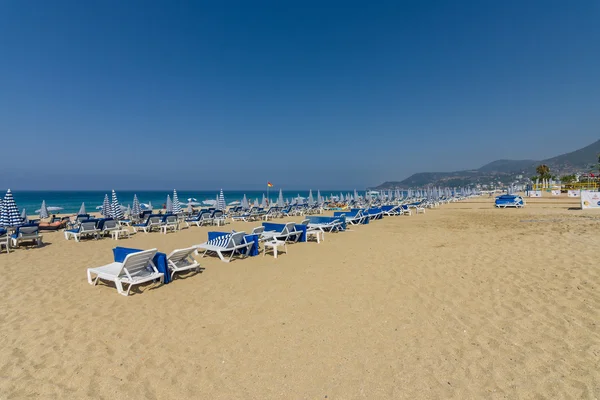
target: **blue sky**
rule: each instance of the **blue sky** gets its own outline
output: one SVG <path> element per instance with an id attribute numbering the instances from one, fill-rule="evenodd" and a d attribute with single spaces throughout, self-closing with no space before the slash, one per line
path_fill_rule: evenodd
<path id="1" fill-rule="evenodd" d="M 415 172 L 472 168 L 500 158 L 545 158 L 582 147 L 600 138 L 600 1 L 372 1 L 209 1 L 0 1 L 0 124 L 3 170 L 0 186 L 18 189 L 163 189 L 263 188 L 267 179 L 284 188 L 358 188 L 404 178 Z"/>

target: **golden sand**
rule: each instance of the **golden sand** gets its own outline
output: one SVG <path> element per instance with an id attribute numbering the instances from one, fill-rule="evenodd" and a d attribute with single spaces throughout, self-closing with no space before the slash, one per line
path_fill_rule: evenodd
<path id="1" fill-rule="evenodd" d="M 600 270 L 598 256 L 600 214 L 570 210 L 578 201 L 564 198 L 529 200 L 526 209 L 493 209 L 491 199 L 484 198 L 447 205 L 410 217 L 392 217 L 342 233 L 326 235 L 326 242 L 289 245 L 289 255 L 250 258 L 226 264 L 215 258 L 198 258 L 204 270 L 160 287 L 144 286 L 128 297 L 119 296 L 113 285 L 89 286 L 86 280 L 86 268 L 112 263 L 112 248 L 117 245 L 138 248 L 156 248 L 165 252 L 206 241 L 208 228 L 193 227 L 173 234 L 139 233 L 127 240 L 66 241 L 61 233 L 44 233 L 45 246 L 0 254 L 0 294 L 0 399 L 34 398 L 179 399 L 359 399 L 600 398 Z M 225 228 L 249 231 L 260 223 L 234 223 Z"/>

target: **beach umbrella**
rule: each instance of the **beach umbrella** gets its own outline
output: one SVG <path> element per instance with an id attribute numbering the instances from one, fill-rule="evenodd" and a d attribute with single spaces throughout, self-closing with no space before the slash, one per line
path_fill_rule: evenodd
<path id="1" fill-rule="evenodd" d="M 25 223 L 27 220 L 27 215 L 26 210 L 27 209 L 23 208 L 21 214 L 21 220 Z"/>
<path id="2" fill-rule="evenodd" d="M 314 205 L 314 201 L 313 197 L 312 190 L 309 190 L 308 201 L 307 199 L 308 205 L 312 207 Z"/>
<path id="3" fill-rule="evenodd" d="M 87 213 L 86 212 L 85 204 L 83 201 L 82 204 L 78 212 L 78 215 L 82 215 Z"/>
<path id="4" fill-rule="evenodd" d="M 278 206 L 282 207 L 286 206 L 285 205 L 283 198 L 282 189 L 279 190 L 279 195 L 277 203 Z"/>
<path id="5" fill-rule="evenodd" d="M 47 207 L 47 210 L 50 211 L 50 212 L 63 210 L 63 207 L 53 206 Z"/>
<path id="6" fill-rule="evenodd" d="M 108 196 L 106 193 L 105 196 L 103 203 L 101 207 L 101 214 L 106 218 L 112 217 L 111 216 L 111 207 Z"/>
<path id="7" fill-rule="evenodd" d="M 132 213 L 131 207 L 128 203 L 128 205 L 126 209 L 126 215 L 130 217 L 131 217 Z"/>
<path id="8" fill-rule="evenodd" d="M 138 217 L 141 213 L 141 209 L 139 201 L 136 194 L 134 194 L 133 203 L 131 211 L 131 215 Z"/>
<path id="9" fill-rule="evenodd" d="M 241 205 L 243 209 L 249 209 L 249 204 L 246 196 L 245 193 L 241 202 Z"/>
<path id="10" fill-rule="evenodd" d="M 233 201 L 227 204 L 230 206 L 237 206 L 241 205 L 241 202 L 236 200 L 237 201 Z"/>
<path id="11" fill-rule="evenodd" d="M 44 219 L 49 217 L 48 208 L 47 210 L 46 204 L 44 199 L 42 202 L 42 204 L 40 210 L 35 211 L 39 213 L 39 215 L 40 219 Z"/>
<path id="12" fill-rule="evenodd" d="M 255 198 L 255 200 L 253 204 L 254 207 L 258 207 L 259 205 L 259 203 L 258 198 Z"/>
<path id="13" fill-rule="evenodd" d="M 193 208 L 191 204 L 189 203 L 188 202 L 187 208 L 187 212 L 188 214 L 192 214 L 193 212 Z"/>
<path id="14" fill-rule="evenodd" d="M 202 203 L 206 205 L 213 206 L 216 204 L 216 200 L 212 200 L 208 199 L 210 200 L 206 200 L 202 202 Z"/>
<path id="15" fill-rule="evenodd" d="M 197 199 L 195 198 L 189 198 L 187 199 L 188 203 L 193 202 L 197 202 Z"/>
<path id="16" fill-rule="evenodd" d="M 265 208 L 267 207 L 267 203 L 264 193 L 262 196 L 262 200 L 260 206 L 261 208 Z"/>
<path id="17" fill-rule="evenodd" d="M 175 214 L 179 214 L 182 212 L 181 205 L 178 199 L 178 196 L 176 190 L 174 190 L 173 193 L 173 208 L 172 212 Z"/>
<path id="18" fill-rule="evenodd" d="M 226 210 L 226 204 L 224 196 L 223 190 L 221 189 L 219 194 L 217 202 L 217 206 L 216 208 L 223 211 Z"/>
<path id="19" fill-rule="evenodd" d="M 358 190 L 354 189 L 354 195 L 353 193 L 354 199 L 358 200 L 359 196 L 357 191 Z"/>
<path id="20" fill-rule="evenodd" d="M 114 190 L 112 190 L 112 194 L 111 213 L 111 217 L 115 219 L 123 219 L 124 217 L 123 209 L 120 207 L 116 194 Z"/>
<path id="21" fill-rule="evenodd" d="M 10 189 L 8 189 L 6 194 L 3 200 L 1 213 L 0 218 L 0 226 L 10 227 L 14 227 L 22 225 L 22 221 L 19 214 L 18 209 Z"/>
<path id="22" fill-rule="evenodd" d="M 153 207 L 151 201 L 148 201 L 148 205 L 147 206 L 149 210 L 153 210 Z"/>
<path id="23" fill-rule="evenodd" d="M 166 204 L 166 213 L 172 213 L 173 211 L 173 204 L 169 194 L 167 197 Z"/>

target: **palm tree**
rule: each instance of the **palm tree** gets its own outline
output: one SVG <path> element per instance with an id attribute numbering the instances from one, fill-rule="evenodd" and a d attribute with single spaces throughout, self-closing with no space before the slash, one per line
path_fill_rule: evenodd
<path id="1" fill-rule="evenodd" d="M 549 179 L 551 176 L 550 172 L 550 168 L 546 165 L 544 164 L 540 164 L 536 169 L 536 171 L 540 179 Z"/>

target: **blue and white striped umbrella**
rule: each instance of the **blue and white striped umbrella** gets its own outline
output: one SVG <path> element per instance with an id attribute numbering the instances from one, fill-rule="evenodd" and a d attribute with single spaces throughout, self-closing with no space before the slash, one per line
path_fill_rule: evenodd
<path id="1" fill-rule="evenodd" d="M 282 189 L 280 189 L 277 204 L 280 207 L 284 207 L 285 205 L 282 192 Z"/>
<path id="2" fill-rule="evenodd" d="M 172 213 L 173 211 L 173 204 L 171 200 L 170 195 L 167 196 L 166 207 L 166 213 Z"/>
<path id="3" fill-rule="evenodd" d="M 173 208 L 172 212 L 175 214 L 180 214 L 182 211 L 181 207 L 176 190 L 174 190 L 173 193 Z"/>
<path id="4" fill-rule="evenodd" d="M 10 227 L 14 227 L 22 225 L 22 221 L 16 204 L 10 189 L 8 189 L 3 201 L 2 206 L 0 217 L 0 226 Z"/>
<path id="5" fill-rule="evenodd" d="M 42 204 L 40 209 L 39 212 L 38 210 L 40 219 L 44 219 L 49 217 L 49 213 L 44 199 L 42 202 Z"/>
<path id="6" fill-rule="evenodd" d="M 105 217 L 106 218 L 110 218 L 112 213 L 111 211 L 111 207 L 109 199 L 107 194 L 105 194 L 105 196 L 101 209 L 101 215 Z"/>
<path id="7" fill-rule="evenodd" d="M 83 201 L 82 204 L 78 212 L 78 215 L 82 215 L 86 214 L 86 211 L 85 204 Z"/>
<path id="8" fill-rule="evenodd" d="M 131 215 L 138 217 L 141 213 L 141 209 L 139 201 L 136 194 L 134 194 L 133 203 L 131 211 Z"/>
<path id="9" fill-rule="evenodd" d="M 241 205 L 242 209 L 249 209 L 249 204 L 246 196 L 245 193 L 241 202 Z"/>
<path id="10" fill-rule="evenodd" d="M 223 191 L 221 188 L 219 195 L 217 199 L 216 209 L 224 211 L 226 208 L 226 204 Z"/>
<path id="11" fill-rule="evenodd" d="M 114 190 L 112 190 L 111 214 L 111 215 L 113 219 L 123 219 L 124 217 L 123 209 L 121 207 L 118 201 L 116 194 Z"/>

